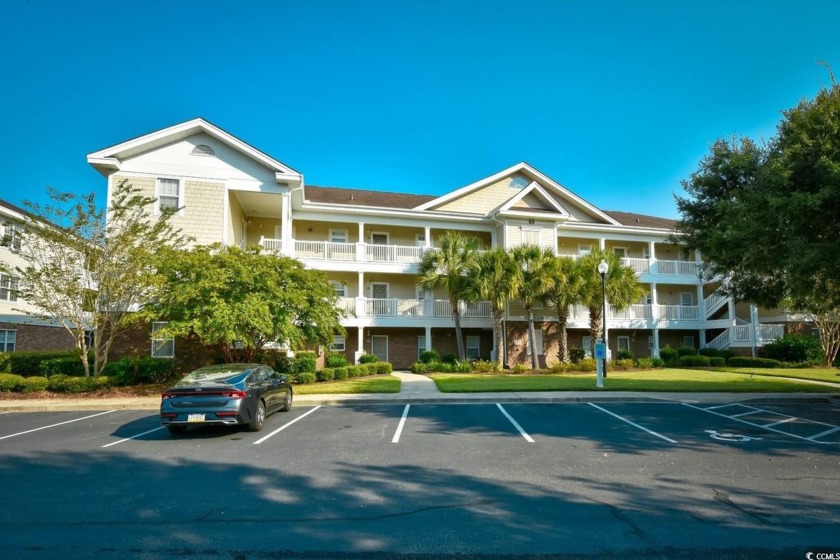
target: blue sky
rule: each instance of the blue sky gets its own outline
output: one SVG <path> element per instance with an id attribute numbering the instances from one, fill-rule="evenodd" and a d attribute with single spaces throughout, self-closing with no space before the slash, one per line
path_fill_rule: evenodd
<path id="1" fill-rule="evenodd" d="M 303 173 L 308 184 L 437 195 L 458 188 L 524 160 L 602 209 L 677 217 L 673 196 L 716 138 L 740 134 L 759 139 L 772 136 L 782 113 L 829 82 L 828 72 L 817 63 L 824 59 L 840 74 L 839 2 L 833 1 L 437 1 L 165 1 L 76 2 L 6 0 L 0 9 L 0 47 L 3 77 L 0 89 L 0 150 L 4 174 L 0 197 L 18 205 L 25 199 L 44 202 L 46 187 L 104 196 L 105 179 L 86 164 L 85 154 L 199 115 Z"/>

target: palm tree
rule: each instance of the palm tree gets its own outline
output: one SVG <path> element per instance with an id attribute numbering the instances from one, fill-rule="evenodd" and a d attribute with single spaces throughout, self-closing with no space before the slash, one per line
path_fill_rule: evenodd
<path id="1" fill-rule="evenodd" d="M 546 300 L 554 310 L 558 319 L 558 359 L 563 362 L 569 362 L 567 327 L 570 308 L 583 302 L 583 291 L 585 284 L 585 278 L 579 266 L 579 262 L 569 256 L 557 256 L 553 262 L 553 269 L 554 285 L 546 294 Z"/>
<path id="2" fill-rule="evenodd" d="M 455 326 L 458 356 L 461 361 L 465 360 L 464 342 L 461 331 L 459 303 L 469 296 L 468 289 L 468 272 L 473 267 L 480 248 L 480 244 L 477 238 L 450 231 L 442 236 L 438 247 L 425 253 L 419 266 L 420 282 L 424 289 L 433 290 L 439 287 L 444 287 L 447 291 L 452 314 Z"/>
<path id="3" fill-rule="evenodd" d="M 547 292 L 551 289 L 555 281 L 552 272 L 552 266 L 555 256 L 551 249 L 543 248 L 533 245 L 523 245 L 512 250 L 513 257 L 520 267 L 521 280 L 518 287 L 517 296 L 525 307 L 528 323 L 528 334 L 531 357 L 531 365 L 533 370 L 538 369 L 538 361 L 536 347 L 536 339 L 533 316 L 533 308 L 536 303 L 545 301 Z"/>
<path id="4" fill-rule="evenodd" d="M 588 307 L 590 316 L 590 328 L 593 356 L 595 341 L 601 338 L 603 325 L 602 316 L 602 280 L 597 268 L 601 260 L 605 260 L 609 267 L 606 276 L 606 293 L 608 304 L 617 310 L 622 310 L 639 301 L 645 293 L 643 287 L 637 280 L 635 271 L 631 268 L 623 265 L 620 258 L 613 253 L 597 249 L 580 259 L 578 264 L 584 279 L 583 304 Z"/>
<path id="5" fill-rule="evenodd" d="M 494 344 L 497 362 L 501 368 L 504 364 L 504 354 L 502 330 L 507 302 L 518 294 L 521 277 L 521 269 L 510 253 L 501 248 L 496 248 L 480 255 L 468 273 L 468 300 L 489 300 L 494 321 Z"/>

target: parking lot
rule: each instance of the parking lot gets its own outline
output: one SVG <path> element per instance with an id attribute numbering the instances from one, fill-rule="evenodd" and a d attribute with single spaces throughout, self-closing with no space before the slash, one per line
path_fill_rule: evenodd
<path id="1" fill-rule="evenodd" d="M 125 557 L 292 558 L 304 553 L 309 557 L 444 557 L 462 554 L 522 557 L 539 554 L 646 557 L 653 551 L 682 551 L 683 557 L 753 557 L 744 553 L 760 553 L 766 558 L 804 557 L 810 547 L 840 547 L 835 527 L 840 518 L 840 407 L 824 403 L 775 404 L 589 403 L 556 404 L 497 403 L 328 406 L 299 406 L 269 418 L 262 432 L 198 427 L 179 437 L 160 427 L 156 413 L 134 411 L 11 413 L 0 416 L 0 463 L 4 501 L 0 547 L 18 557 Z"/>

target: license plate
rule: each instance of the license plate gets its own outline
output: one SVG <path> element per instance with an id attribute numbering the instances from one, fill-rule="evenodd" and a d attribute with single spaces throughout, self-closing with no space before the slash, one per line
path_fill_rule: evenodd
<path id="1" fill-rule="evenodd" d="M 204 422 L 205 420 L 205 414 L 201 413 L 202 414 L 188 414 L 188 419 L 187 417 L 188 422 Z"/>

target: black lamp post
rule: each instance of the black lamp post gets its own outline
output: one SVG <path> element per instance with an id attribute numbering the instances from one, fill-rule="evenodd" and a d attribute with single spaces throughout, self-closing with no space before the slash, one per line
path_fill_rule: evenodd
<path id="1" fill-rule="evenodd" d="M 606 286 L 606 275 L 609 269 L 608 263 L 603 258 L 597 267 L 597 269 L 601 276 L 602 282 L 602 323 L 602 340 L 604 344 L 603 373 L 603 378 L 607 377 L 607 361 L 608 352 L 607 329 L 606 320 L 607 322 L 607 309 Z"/>

